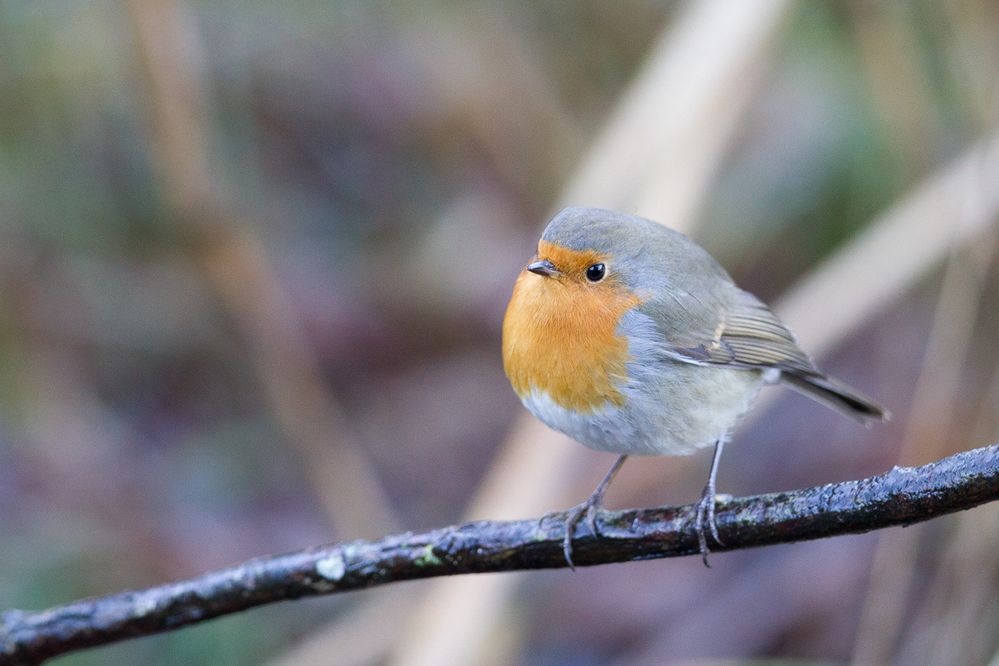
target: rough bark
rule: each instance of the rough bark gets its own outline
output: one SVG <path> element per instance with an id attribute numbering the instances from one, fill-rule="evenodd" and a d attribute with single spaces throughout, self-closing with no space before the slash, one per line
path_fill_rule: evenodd
<path id="1" fill-rule="evenodd" d="M 0 614 L 0 664 L 33 664 L 71 651 L 179 628 L 260 605 L 302 597 L 336 593 L 405 580 L 458 574 L 566 567 L 562 551 L 563 524 L 558 515 L 547 520 L 479 521 L 424 532 L 393 535 L 382 539 L 316 547 L 292 553 L 263 557 L 184 581 L 80 601 L 38 612 L 14 610 Z M 716 520 L 723 543 L 712 550 L 723 551 L 856 533 L 922 521 L 999 499 L 999 444 L 963 452 L 919 468 L 896 468 L 874 477 L 782 493 L 732 499 L 719 504 Z M 599 523 L 601 536 L 592 535 L 584 521 L 577 528 L 572 555 L 577 566 L 698 554 L 698 541 L 691 522 L 694 505 L 602 513 Z"/>

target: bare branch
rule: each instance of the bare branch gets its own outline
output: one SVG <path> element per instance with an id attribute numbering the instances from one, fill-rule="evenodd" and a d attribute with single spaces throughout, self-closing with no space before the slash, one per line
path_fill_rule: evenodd
<path id="1" fill-rule="evenodd" d="M 258 558 L 233 567 L 167 585 L 81 601 L 39 612 L 11 611 L 0 614 L 0 663 L 31 664 L 71 651 L 170 630 L 272 602 L 360 589 L 397 581 L 458 574 L 564 567 L 561 520 L 553 519 L 540 524 L 537 520 L 473 522 L 417 534 L 407 533 L 377 540 L 316 547 L 288 554 Z M 733 499 L 720 503 L 716 519 L 724 545 L 715 549 L 723 551 L 841 535 L 918 522 L 999 499 L 999 444 L 960 453 L 918 468 L 897 468 L 878 476 L 783 493 Z M 579 526 L 573 553 L 578 566 L 698 554 L 697 538 L 690 523 L 695 507 L 689 506 L 609 512 L 601 516 L 602 537 L 596 537 L 584 526 Z"/>

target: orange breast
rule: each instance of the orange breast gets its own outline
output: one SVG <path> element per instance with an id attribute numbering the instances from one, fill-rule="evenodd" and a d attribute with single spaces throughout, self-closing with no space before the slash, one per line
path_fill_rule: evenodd
<path id="1" fill-rule="evenodd" d="M 505 371 L 518 395 L 523 398 L 535 389 L 546 392 L 557 405 L 580 412 L 591 412 L 607 404 L 621 405 L 624 399 L 618 387 L 626 375 L 626 363 L 629 357 L 627 340 L 616 332 L 621 315 L 641 301 L 619 283 L 609 278 L 602 283 L 590 284 L 568 277 L 559 279 L 537 275 L 525 270 L 519 275 L 503 323 L 503 354 Z"/>

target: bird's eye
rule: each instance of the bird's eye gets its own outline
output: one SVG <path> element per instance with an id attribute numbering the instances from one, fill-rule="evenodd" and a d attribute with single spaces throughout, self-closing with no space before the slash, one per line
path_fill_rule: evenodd
<path id="1" fill-rule="evenodd" d="M 604 278 L 606 270 L 604 263 L 597 263 L 588 267 L 586 271 L 586 276 L 589 281 L 594 282 L 599 282 Z"/>

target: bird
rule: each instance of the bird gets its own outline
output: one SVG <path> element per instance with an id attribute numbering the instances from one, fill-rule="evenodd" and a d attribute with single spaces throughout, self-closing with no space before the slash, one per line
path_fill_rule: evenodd
<path id="1" fill-rule="evenodd" d="M 708 532 L 716 544 L 723 545 L 715 521 L 717 471 L 724 446 L 763 386 L 782 384 L 864 424 L 889 419 L 889 412 L 870 398 L 822 372 L 798 344 L 794 335 L 760 299 L 737 286 L 725 269 L 701 247 L 681 233 L 639 216 L 597 208 L 567 207 L 552 218 L 541 235 L 535 255 L 519 273 L 503 319 L 502 352 L 505 373 L 524 406 L 543 423 L 594 450 L 618 454 L 616 461 L 587 500 L 566 512 L 563 555 L 572 568 L 572 540 L 575 527 L 584 516 L 594 536 L 600 536 L 598 521 L 607 489 L 628 456 L 687 455 L 714 446 L 708 478 L 693 517 L 701 558 L 708 567 Z"/>

